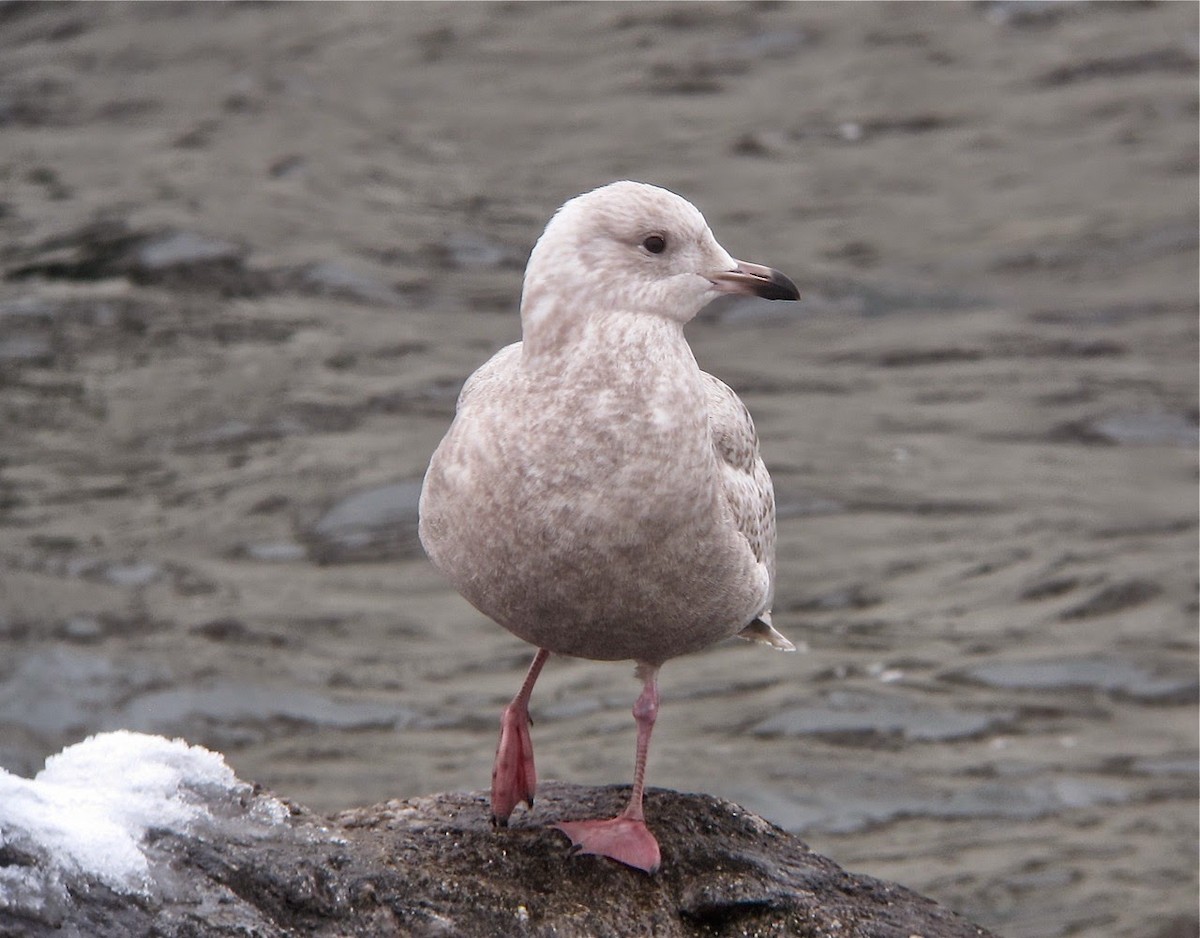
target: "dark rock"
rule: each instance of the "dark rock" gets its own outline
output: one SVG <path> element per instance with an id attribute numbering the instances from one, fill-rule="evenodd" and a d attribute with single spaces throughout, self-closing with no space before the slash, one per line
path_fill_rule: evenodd
<path id="1" fill-rule="evenodd" d="M 728 801 L 651 789 L 646 809 L 662 846 L 664 868 L 653 877 L 595 857 L 569 857 L 567 840 L 546 825 L 562 819 L 611 814 L 621 807 L 628 790 L 544 783 L 535 816 L 520 815 L 508 830 L 492 829 L 486 793 L 451 793 L 386 803 L 322 818 L 295 804 L 283 818 L 278 803 L 259 790 L 211 795 L 207 818 L 187 832 L 155 831 L 143 846 L 154 885 L 146 892 L 130 898 L 87 876 L 63 872 L 63 891 L 40 907 L 0 906 L 0 933 L 28 936 L 153 934 L 162 936 L 417 935 L 643 936 L 788 935 L 886 938 L 984 936 L 990 933 L 903 887 L 847 872 L 780 829 Z M 0 866 L 36 876 L 46 859 L 37 846 L 0 852 Z"/>

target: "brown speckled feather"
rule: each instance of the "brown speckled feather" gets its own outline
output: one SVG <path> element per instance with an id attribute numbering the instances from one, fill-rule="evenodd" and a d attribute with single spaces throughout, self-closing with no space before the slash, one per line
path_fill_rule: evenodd
<path id="1" fill-rule="evenodd" d="M 527 642 L 562 654 L 608 660 L 630 659 L 655 665 L 736 634 L 785 648 L 787 641 L 769 628 L 775 541 L 773 494 L 749 414 L 731 389 L 698 369 L 682 328 L 739 264 L 715 240 L 697 209 L 671 193 L 634 183 L 618 183 L 568 203 L 548 226 L 529 260 L 522 303 L 523 341 L 500 350 L 468 380 L 460 396 L 455 420 L 430 463 L 421 498 L 421 538 L 430 557 L 471 603 Z M 653 253 L 640 248 L 647 231 L 663 232 L 670 249 Z"/>
<path id="2" fill-rule="evenodd" d="M 756 559 L 768 572 L 770 586 L 765 606 L 738 636 L 783 650 L 795 650 L 795 646 L 771 626 L 771 607 L 774 593 L 776 528 L 774 495 L 772 481 L 760 453 L 756 431 L 749 411 L 733 390 L 712 375 L 701 372 L 705 384 L 710 430 L 714 447 L 723 467 L 723 492 L 739 531 L 745 538 Z"/>

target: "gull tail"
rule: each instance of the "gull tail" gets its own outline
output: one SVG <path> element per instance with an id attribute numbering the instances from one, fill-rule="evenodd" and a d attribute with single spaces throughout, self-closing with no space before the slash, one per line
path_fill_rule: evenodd
<path id="1" fill-rule="evenodd" d="M 770 611 L 764 611 L 748 625 L 737 634 L 739 638 L 767 645 L 778 650 L 792 652 L 797 650 L 795 645 L 783 635 L 772 627 Z"/>

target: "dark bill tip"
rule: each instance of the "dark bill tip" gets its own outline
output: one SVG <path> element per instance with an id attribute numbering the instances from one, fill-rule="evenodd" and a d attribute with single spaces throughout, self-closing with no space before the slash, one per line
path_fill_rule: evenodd
<path id="1" fill-rule="evenodd" d="M 775 269 L 769 269 L 769 275 L 766 280 L 757 287 L 755 291 L 762 298 L 772 300 L 786 300 L 795 301 L 801 298 L 798 288 L 792 280 L 781 272 Z"/>
<path id="2" fill-rule="evenodd" d="M 800 300 L 800 293 L 794 282 L 780 271 L 760 265 L 739 261 L 735 270 L 716 272 L 711 278 L 716 287 L 723 292 L 753 295 L 770 300 Z"/>

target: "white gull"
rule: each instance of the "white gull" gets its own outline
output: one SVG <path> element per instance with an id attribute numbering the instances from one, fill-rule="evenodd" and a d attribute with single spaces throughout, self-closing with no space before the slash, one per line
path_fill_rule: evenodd
<path id="1" fill-rule="evenodd" d="M 749 413 L 732 389 L 698 368 L 682 327 L 719 293 L 746 293 L 772 299 L 799 299 L 795 284 L 773 269 L 738 261 L 717 243 L 699 210 L 680 196 L 658 187 L 623 180 L 579 196 L 561 206 L 534 247 L 526 270 L 521 306 L 523 341 L 502 349 L 469 378 L 460 394 L 455 420 L 431 460 L 420 500 L 420 537 L 431 560 L 476 608 L 539 649 L 521 689 L 504 712 L 492 786 L 492 816 L 502 825 L 522 799 L 531 806 L 536 785 L 527 699 L 549 653 L 603 660 L 634 660 L 644 685 L 633 711 L 639 729 L 634 784 L 628 808 L 616 819 L 558 824 L 581 852 L 599 854 L 652 873 L 660 864 L 659 847 L 643 821 L 642 802 L 646 753 L 658 706 L 657 672 L 664 661 L 738 634 L 789 651 L 793 646 L 770 625 L 775 565 L 774 496 Z"/>

